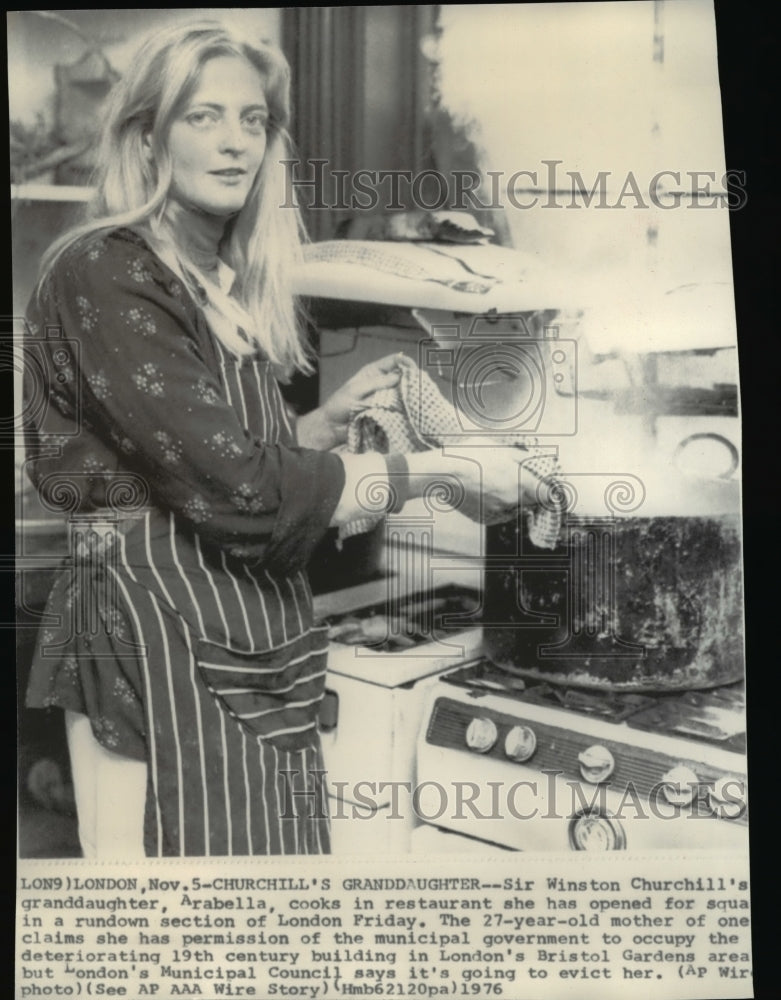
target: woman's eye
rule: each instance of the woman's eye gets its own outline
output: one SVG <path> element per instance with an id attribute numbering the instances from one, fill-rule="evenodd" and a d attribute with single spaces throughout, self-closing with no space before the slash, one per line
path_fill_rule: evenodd
<path id="1" fill-rule="evenodd" d="M 187 122 L 195 127 L 200 128 L 208 127 L 216 122 L 216 115 L 212 112 L 203 110 L 189 113 L 186 117 Z"/>
<path id="2" fill-rule="evenodd" d="M 244 117 L 244 124 L 247 129 L 254 134 L 258 134 L 266 130 L 268 121 L 267 116 L 260 113 L 255 114 L 249 114 Z"/>
<path id="3" fill-rule="evenodd" d="M 254 131 L 265 131 L 268 126 L 269 118 L 268 114 L 265 110 L 259 109 L 259 110 L 245 113 L 242 119 L 245 127 Z"/>

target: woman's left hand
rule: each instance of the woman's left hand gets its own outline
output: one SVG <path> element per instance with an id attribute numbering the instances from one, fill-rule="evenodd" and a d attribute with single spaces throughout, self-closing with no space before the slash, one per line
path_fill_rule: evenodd
<path id="1" fill-rule="evenodd" d="M 298 424 L 299 443 L 305 446 L 318 447 L 332 447 L 345 441 L 349 422 L 353 415 L 369 406 L 371 396 L 379 390 L 390 388 L 398 384 L 400 373 L 397 354 L 392 354 L 364 366 L 316 410 L 299 419 Z"/>

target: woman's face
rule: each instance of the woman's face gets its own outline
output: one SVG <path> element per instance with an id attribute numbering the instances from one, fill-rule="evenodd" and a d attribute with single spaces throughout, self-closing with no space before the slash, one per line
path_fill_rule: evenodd
<path id="1" fill-rule="evenodd" d="M 173 122 L 169 135 L 168 148 L 173 170 L 171 196 L 183 205 L 220 217 L 237 213 L 244 205 L 266 151 L 268 110 L 264 92 L 264 81 L 258 70 L 243 58 L 236 56 L 215 56 L 203 65 L 193 93 Z"/>

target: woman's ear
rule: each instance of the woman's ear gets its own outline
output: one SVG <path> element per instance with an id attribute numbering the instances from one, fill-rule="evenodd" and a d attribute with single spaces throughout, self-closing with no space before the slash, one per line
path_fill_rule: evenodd
<path id="1" fill-rule="evenodd" d="M 152 158 L 152 148 L 151 135 L 149 132 L 145 132 L 142 138 L 142 142 L 145 158 L 150 162 Z"/>

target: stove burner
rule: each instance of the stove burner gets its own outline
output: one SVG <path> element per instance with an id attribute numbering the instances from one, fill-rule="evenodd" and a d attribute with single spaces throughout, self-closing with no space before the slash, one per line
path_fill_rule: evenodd
<path id="1" fill-rule="evenodd" d="M 346 615 L 334 615 L 326 618 L 329 640 L 339 644 L 365 647 L 377 652 L 400 653 L 442 639 L 457 632 L 480 625 L 476 614 L 480 609 L 480 598 L 476 591 L 453 584 L 436 589 L 433 593 L 416 592 L 398 601 L 382 602 L 355 610 Z"/>
<path id="2" fill-rule="evenodd" d="M 654 731 L 661 731 L 685 737 L 717 744 L 725 748 L 742 752 L 746 752 L 745 716 L 745 694 L 743 682 L 726 687 L 702 691 L 690 691 L 685 694 L 660 696 L 651 707 L 633 717 L 629 724 L 635 728 Z"/>
<path id="3" fill-rule="evenodd" d="M 554 704 L 557 700 L 564 708 L 580 713 L 621 722 L 652 703 L 652 699 L 644 695 L 588 691 L 571 688 L 563 690 L 543 683 L 530 691 L 530 699 L 546 704 Z"/>
<path id="4" fill-rule="evenodd" d="M 485 658 L 450 672 L 441 678 L 445 682 L 472 690 L 476 698 L 486 690 L 524 702 L 548 706 L 617 723 L 626 721 L 629 727 L 678 736 L 714 744 L 730 750 L 745 752 L 744 692 L 742 682 L 721 688 L 665 694 L 640 694 L 617 691 L 598 691 L 572 687 L 568 688 L 510 674 Z"/>
<path id="5" fill-rule="evenodd" d="M 653 704 L 653 697 L 617 692 L 593 691 L 555 686 L 543 681 L 526 680 L 508 673 L 485 659 L 449 673 L 442 678 L 446 682 L 461 686 L 495 691 L 531 703 L 561 708 L 582 714 L 620 722 L 634 713 Z"/>

